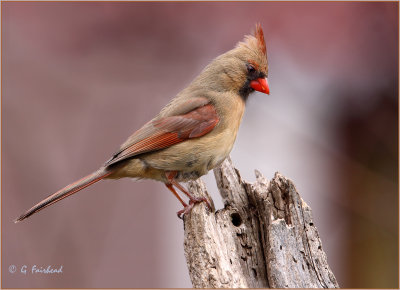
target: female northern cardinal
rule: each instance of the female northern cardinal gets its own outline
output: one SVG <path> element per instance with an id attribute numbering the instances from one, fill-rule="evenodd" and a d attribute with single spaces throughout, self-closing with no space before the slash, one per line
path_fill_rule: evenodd
<path id="1" fill-rule="evenodd" d="M 104 178 L 115 179 L 124 177 L 147 178 L 162 181 L 168 187 L 184 206 L 182 210 L 177 212 L 178 217 L 189 212 L 195 203 L 205 201 L 210 209 L 208 201 L 204 198 L 195 198 L 177 182 L 197 179 L 219 165 L 229 154 L 233 146 L 244 111 L 246 99 L 254 90 L 269 94 L 269 87 L 267 82 L 268 68 L 265 43 L 262 29 L 260 25 L 256 25 L 254 36 L 246 36 L 243 42 L 239 42 L 236 47 L 213 60 L 190 85 L 178 94 L 157 116 L 128 138 L 126 142 L 122 144 L 119 151 L 97 171 L 69 185 L 43 200 L 18 218 L 15 222 L 21 221 L 48 206 Z M 188 196 L 190 200 L 189 204 L 185 203 L 175 191 L 174 186 Z"/>

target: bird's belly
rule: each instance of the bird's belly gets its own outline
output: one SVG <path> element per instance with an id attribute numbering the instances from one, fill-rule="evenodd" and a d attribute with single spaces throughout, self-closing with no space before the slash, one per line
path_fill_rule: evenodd
<path id="1" fill-rule="evenodd" d="M 166 171 L 177 171 L 178 173 L 176 179 L 180 181 L 194 180 L 205 174 L 210 170 L 218 166 L 229 154 L 233 146 L 236 135 L 231 133 L 228 129 L 218 134 L 212 134 L 204 136 L 200 139 L 196 138 L 189 140 L 159 151 L 146 155 L 143 159 L 150 167 Z"/>
<path id="2" fill-rule="evenodd" d="M 198 160 L 196 161 L 190 162 L 192 161 L 187 162 L 186 165 L 191 164 L 193 164 L 193 166 L 187 166 L 187 168 L 183 170 L 177 170 L 177 176 L 174 178 L 179 181 L 185 181 L 198 179 L 200 177 L 206 174 L 211 170 L 221 164 L 223 160 L 227 157 L 227 155 L 222 156 L 218 155 L 218 156 L 211 157 L 211 156 L 207 159 L 202 160 L 202 162 Z"/>

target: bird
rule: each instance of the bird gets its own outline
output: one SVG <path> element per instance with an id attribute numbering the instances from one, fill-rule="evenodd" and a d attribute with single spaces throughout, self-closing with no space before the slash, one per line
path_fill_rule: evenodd
<path id="1" fill-rule="evenodd" d="M 229 156 L 234 144 L 244 112 L 247 99 L 252 92 L 257 91 L 269 95 L 268 72 L 268 64 L 266 47 L 263 30 L 260 24 L 256 24 L 254 32 L 244 36 L 243 40 L 238 42 L 235 47 L 212 60 L 190 84 L 176 95 L 156 116 L 131 135 L 120 147 L 118 151 L 96 171 L 61 189 L 38 203 L 14 220 L 17 223 L 55 203 L 103 179 L 118 179 L 126 177 L 138 179 L 150 179 L 163 182 L 182 204 L 183 209 L 177 212 L 178 217 L 182 218 L 189 213 L 195 204 L 204 202 L 211 211 L 210 201 L 203 197 L 195 197 L 179 183 L 199 178 L 222 163 Z M 177 192 L 176 188 L 189 198 L 189 203 L 185 202 Z"/>

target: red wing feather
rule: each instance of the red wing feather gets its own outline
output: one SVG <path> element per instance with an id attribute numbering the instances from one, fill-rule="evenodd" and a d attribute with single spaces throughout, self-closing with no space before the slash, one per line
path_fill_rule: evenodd
<path id="1" fill-rule="evenodd" d="M 154 151 L 169 147 L 173 145 L 184 141 L 188 139 L 200 137 L 210 132 L 219 123 L 219 118 L 213 105 L 211 103 L 197 108 L 183 115 L 173 116 L 163 118 L 155 120 L 147 124 L 151 128 L 146 128 L 147 132 L 149 132 L 146 137 L 128 146 L 112 158 L 106 165 L 110 165 L 120 161 L 140 154 Z"/>

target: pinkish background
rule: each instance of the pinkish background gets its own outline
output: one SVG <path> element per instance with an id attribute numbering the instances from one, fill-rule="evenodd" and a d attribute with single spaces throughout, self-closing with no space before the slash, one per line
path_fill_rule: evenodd
<path id="1" fill-rule="evenodd" d="M 12 220 L 41 199 L 99 167 L 128 136 L 151 118 L 216 56 L 230 49 L 260 22 L 264 28 L 270 64 L 270 96 L 254 94 L 251 98 L 231 157 L 246 179 L 255 180 L 253 170 L 257 168 L 270 179 L 276 170 L 292 179 L 305 200 L 312 208 L 328 260 L 342 288 L 398 288 L 398 3 L 349 2 L 177 3 L 90 3 L 2 2 L 2 286 L 39 288 L 160 287 L 191 287 L 183 251 L 183 225 L 174 214 L 181 206 L 163 184 L 151 181 L 134 182 L 127 180 L 101 182 L 45 210 L 22 223 L 14 224 Z M 24 265 L 64 267 L 60 275 L 22 274 L 18 270 Z M 205 177 L 218 208 L 222 207 L 212 173 Z M 18 272 L 9 273 L 10 265 L 15 265 Z"/>

